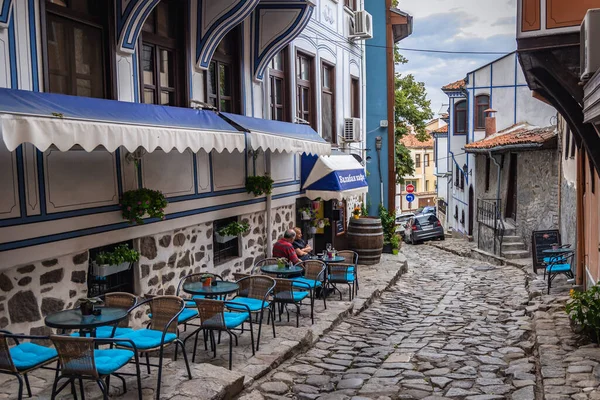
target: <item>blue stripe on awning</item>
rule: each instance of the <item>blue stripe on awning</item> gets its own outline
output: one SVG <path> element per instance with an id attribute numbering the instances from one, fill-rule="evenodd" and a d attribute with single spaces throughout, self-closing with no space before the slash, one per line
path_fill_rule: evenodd
<path id="1" fill-rule="evenodd" d="M 309 190 L 338 191 L 344 191 L 356 189 L 364 187 L 368 187 L 365 176 L 364 169 L 356 169 L 352 170 L 334 171 L 312 184 L 304 189 Z"/>

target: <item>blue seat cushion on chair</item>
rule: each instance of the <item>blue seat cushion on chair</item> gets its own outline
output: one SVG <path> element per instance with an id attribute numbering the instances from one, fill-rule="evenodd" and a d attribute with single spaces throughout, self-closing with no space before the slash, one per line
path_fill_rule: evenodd
<path id="1" fill-rule="evenodd" d="M 186 322 L 198 316 L 199 315 L 198 311 L 192 308 L 186 308 L 179 314 L 178 319 L 178 324 L 181 324 Z M 195 302 L 190 302 L 192 303 L 192 307 L 195 307 Z M 152 314 L 148 314 L 149 318 L 152 318 Z"/>
<path id="2" fill-rule="evenodd" d="M 354 282 L 355 278 L 354 274 L 349 272 L 350 273 L 347 273 L 345 279 L 343 275 L 344 274 L 339 274 L 329 275 L 328 280 L 329 280 L 336 283 L 345 282 L 351 283 Z"/>
<path id="3" fill-rule="evenodd" d="M 120 336 L 120 337 L 132 340 L 135 344 L 139 351 L 158 347 L 161 345 L 161 340 L 163 332 L 161 331 L 149 329 L 138 329 Z M 166 333 L 164 342 L 165 344 L 173 342 L 178 337 L 173 333 Z M 118 342 L 118 346 L 130 347 L 130 343 L 126 342 Z"/>
<path id="4" fill-rule="evenodd" d="M 304 299 L 309 296 L 309 292 L 305 291 L 294 291 L 292 292 L 293 302 L 297 303 L 302 301 Z M 291 301 L 292 299 L 289 292 L 282 292 L 275 295 L 276 299 L 284 302 L 287 301 Z"/>
<path id="5" fill-rule="evenodd" d="M 96 329 L 96 333 L 95 338 L 111 338 L 113 326 L 101 326 Z M 121 327 L 117 327 L 114 336 L 115 337 L 121 336 L 134 330 L 131 328 Z M 76 337 L 80 337 L 79 332 L 74 332 L 69 336 Z M 90 333 L 86 333 L 85 337 L 90 337 Z"/>
<path id="6" fill-rule="evenodd" d="M 571 265 L 569 264 L 554 264 L 547 267 L 547 272 L 552 273 L 560 273 L 567 272 L 571 271 Z"/>
<path id="7" fill-rule="evenodd" d="M 57 351 L 53 348 L 43 346 L 28 342 L 26 342 L 10 348 L 9 350 L 14 366 L 19 370 L 25 370 L 45 362 L 57 356 Z"/>
<path id="8" fill-rule="evenodd" d="M 248 320 L 249 316 L 248 312 L 223 312 L 224 317 L 225 325 L 228 329 L 232 329 L 237 327 L 247 320 Z"/>
<path id="9" fill-rule="evenodd" d="M 100 375 L 108 375 L 116 371 L 128 363 L 134 355 L 133 351 L 122 349 L 105 349 L 103 350 L 94 350 L 94 357 L 96 369 Z"/>
<path id="10" fill-rule="evenodd" d="M 249 310 L 252 312 L 260 311 L 263 307 L 263 300 L 245 297 L 237 297 L 231 300 L 231 301 L 235 303 L 239 303 L 248 306 Z M 226 306 L 230 309 L 243 311 L 247 311 L 247 308 L 236 304 L 226 303 Z M 269 302 L 265 300 L 264 305 L 265 309 L 269 306 Z"/>
<path id="11" fill-rule="evenodd" d="M 308 284 L 311 289 L 316 287 L 320 287 L 323 283 L 320 281 L 316 281 L 312 279 L 308 279 L 303 277 L 298 277 L 293 279 L 294 281 L 304 283 L 301 285 L 297 285 L 293 284 L 293 286 L 301 289 L 302 288 L 306 289 L 306 285 L 303 284 Z"/>

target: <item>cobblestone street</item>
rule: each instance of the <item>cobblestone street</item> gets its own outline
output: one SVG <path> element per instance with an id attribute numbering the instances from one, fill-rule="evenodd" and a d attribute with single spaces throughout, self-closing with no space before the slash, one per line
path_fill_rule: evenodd
<path id="1" fill-rule="evenodd" d="M 289 398 L 335 400 L 389 397 L 403 399 L 463 398 L 477 400 L 509 398 L 517 400 L 533 400 L 536 395 L 535 358 L 531 356 L 534 344 L 530 319 L 525 313 L 528 297 L 525 272 L 513 267 L 496 267 L 427 246 L 404 246 L 403 251 L 409 261 L 409 272 L 366 311 L 342 323 L 317 343 L 312 349 L 286 362 L 257 382 L 242 395 L 244 400 L 277 399 L 283 396 Z"/>

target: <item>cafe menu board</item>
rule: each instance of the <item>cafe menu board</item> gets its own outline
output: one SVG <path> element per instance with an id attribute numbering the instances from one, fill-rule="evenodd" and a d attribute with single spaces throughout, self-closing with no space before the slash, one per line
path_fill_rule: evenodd
<path id="1" fill-rule="evenodd" d="M 344 234 L 345 234 L 346 226 L 346 203 L 345 201 L 341 201 L 339 202 L 338 203 L 338 207 L 340 214 L 340 219 L 337 221 L 335 221 L 335 230 L 336 236 L 340 236 Z"/>
<path id="2" fill-rule="evenodd" d="M 553 245 L 557 244 L 560 245 L 561 241 L 560 234 L 558 230 L 546 230 L 542 231 L 534 231 L 532 234 L 532 251 L 534 272 L 538 273 L 537 272 L 537 268 L 544 268 L 543 260 L 545 256 L 543 253 L 544 250 L 551 249 Z"/>

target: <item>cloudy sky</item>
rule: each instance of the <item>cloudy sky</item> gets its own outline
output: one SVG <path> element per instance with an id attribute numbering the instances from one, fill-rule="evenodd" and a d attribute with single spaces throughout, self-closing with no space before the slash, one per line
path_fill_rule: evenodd
<path id="1" fill-rule="evenodd" d="M 399 47 L 459 51 L 509 52 L 515 50 L 516 0 L 400 0 L 399 8 L 413 16 L 413 34 L 399 43 Z M 417 80 L 425 83 L 433 112 L 437 114 L 443 103 L 447 103 L 448 97 L 439 89 L 446 84 L 464 78 L 467 73 L 501 56 L 499 55 L 472 55 L 420 53 L 409 51 L 400 51 L 410 62 L 396 67 L 397 72 L 414 74 Z"/>

